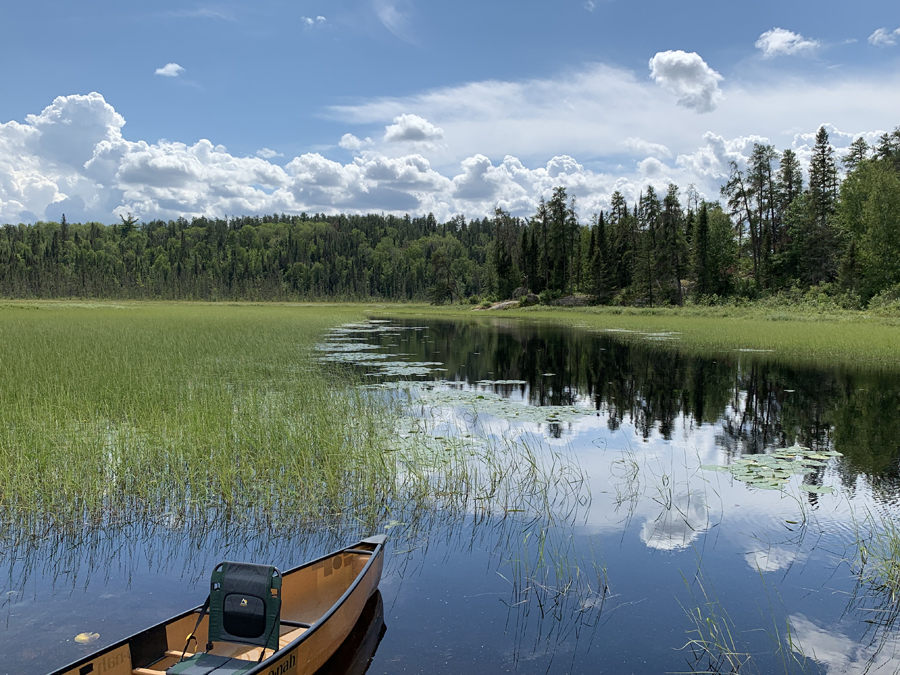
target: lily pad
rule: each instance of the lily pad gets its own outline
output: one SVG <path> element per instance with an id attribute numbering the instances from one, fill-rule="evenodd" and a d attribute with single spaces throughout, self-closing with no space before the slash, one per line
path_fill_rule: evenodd
<path id="1" fill-rule="evenodd" d="M 799 486 L 799 490 L 800 489 L 807 492 L 821 494 L 828 494 L 834 492 L 834 488 L 827 486 L 813 485 L 803 484 Z"/>
<path id="2" fill-rule="evenodd" d="M 85 632 L 79 634 L 75 636 L 74 641 L 81 644 L 86 644 L 91 643 L 99 639 L 100 635 L 97 633 L 91 633 Z"/>

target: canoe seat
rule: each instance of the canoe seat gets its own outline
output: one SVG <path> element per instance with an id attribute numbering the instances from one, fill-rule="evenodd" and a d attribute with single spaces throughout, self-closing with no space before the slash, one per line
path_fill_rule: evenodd
<path id="1" fill-rule="evenodd" d="M 166 671 L 166 675 L 208 675 L 213 672 L 217 675 L 240 675 L 254 668 L 257 664 L 252 661 L 215 655 L 206 653 L 201 653 L 174 665 Z"/>
<path id="2" fill-rule="evenodd" d="M 246 652 L 235 658 L 238 654 L 223 655 L 211 653 L 215 642 L 229 642 L 247 646 L 260 655 L 265 649 L 279 650 L 279 635 L 281 604 L 281 574 L 275 567 L 245 563 L 222 562 L 214 568 L 211 578 L 209 600 L 208 642 L 205 653 L 196 653 L 171 666 L 165 671 L 167 675 L 207 675 L 214 671 L 216 675 L 237 675 L 253 668 L 257 663 L 248 660 Z"/>

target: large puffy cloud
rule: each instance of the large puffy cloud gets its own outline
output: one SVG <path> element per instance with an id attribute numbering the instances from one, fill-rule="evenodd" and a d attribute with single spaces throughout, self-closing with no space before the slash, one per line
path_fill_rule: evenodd
<path id="1" fill-rule="evenodd" d="M 821 46 L 817 40 L 809 39 L 791 31 L 777 27 L 762 33 L 754 46 L 761 51 L 764 58 L 771 58 L 782 55 L 793 55 L 809 53 Z"/>
<path id="2" fill-rule="evenodd" d="M 373 115 L 378 129 L 397 127 L 397 135 L 419 130 L 403 143 L 344 135 L 339 145 L 355 155 L 344 163 L 314 152 L 283 162 L 265 148 L 251 157 L 238 157 L 210 139 L 189 143 L 125 139 L 125 119 L 99 94 L 59 97 L 42 112 L 0 125 L 0 223 L 52 219 L 115 221 L 118 214 L 132 212 L 144 219 L 284 212 L 359 212 L 433 213 L 441 220 L 460 212 L 471 218 L 489 215 L 498 206 L 522 217 L 533 214 L 539 202 L 560 185 L 576 198 L 582 219 L 608 206 L 612 191 L 619 190 L 631 204 L 648 184 L 663 192 L 669 180 L 683 187 L 693 182 L 704 197 L 715 198 L 732 161 L 744 166 L 755 142 L 768 142 L 767 138 L 733 132 L 750 125 L 732 124 L 732 115 L 715 114 L 716 133 L 707 131 L 693 112 L 681 109 L 653 84 L 605 67 L 592 67 L 560 82 L 471 84 L 460 99 L 456 90 L 430 92 L 414 100 L 384 100 L 343 112 L 346 117 Z M 810 102 L 809 123 L 785 134 L 781 118 L 765 116 L 791 107 L 784 93 L 764 95 L 764 105 L 736 90 L 722 106 L 750 107 L 763 128 L 777 129 L 771 137 L 778 148 L 793 147 L 805 164 L 823 113 Z M 839 154 L 859 134 L 840 131 L 865 126 L 827 126 Z M 454 148 L 428 141 L 442 133 L 427 119 L 440 119 Z M 850 99 L 830 93 L 836 105 L 845 100 L 863 100 L 864 89 L 844 88 Z M 889 88 L 872 105 L 900 104 L 900 97 Z M 633 114 L 625 115 L 622 100 L 636 106 Z M 836 120 L 842 119 L 839 106 L 826 111 Z M 802 120 L 807 113 L 802 105 L 793 107 Z M 421 117 L 402 112 L 403 108 L 422 111 Z M 879 131 L 862 134 L 873 142 Z"/>
<path id="3" fill-rule="evenodd" d="M 672 154 L 668 147 L 662 144 L 649 142 L 640 138 L 628 138 L 621 142 L 623 146 L 633 152 L 660 158 L 670 158 Z"/>
<path id="4" fill-rule="evenodd" d="M 252 157 L 235 157 L 224 147 L 203 138 L 195 143 L 131 141 L 122 136 L 125 120 L 98 94 L 59 97 L 41 113 L 27 116 L 26 123 L 11 122 L 0 125 L 0 219 L 7 222 L 59 217 L 64 212 L 70 220 L 94 219 L 108 222 L 129 211 L 144 219 L 199 215 L 217 216 L 269 212 L 334 211 L 357 212 L 378 211 L 432 213 L 443 219 L 460 212 L 472 217 L 490 214 L 498 206 L 521 216 L 532 214 L 541 198 L 549 196 L 557 185 L 566 187 L 587 214 L 604 207 L 615 188 L 632 198 L 647 180 L 637 173 L 634 183 L 591 171 L 569 155 L 557 155 L 536 168 L 526 167 L 517 157 L 508 156 L 497 166 L 483 153 L 467 157 L 442 172 L 435 169 L 428 158 L 419 153 L 391 156 L 370 148 L 374 141 L 345 134 L 340 145 L 359 152 L 348 164 L 340 163 L 317 153 L 304 154 L 280 166 L 270 161 L 277 154 L 264 149 Z M 395 116 L 395 137 L 415 143 L 440 137 L 441 130 L 417 115 Z"/>
<path id="5" fill-rule="evenodd" d="M 732 162 L 736 162 L 740 168 L 744 167 L 754 144 L 759 143 L 768 144 L 768 138 L 753 136 L 740 137 L 729 140 L 715 133 L 707 132 L 703 137 L 704 144 L 693 153 L 680 155 L 676 159 L 677 166 L 686 170 L 688 174 L 707 180 L 718 181 L 728 176 Z"/>
<path id="6" fill-rule="evenodd" d="M 722 96 L 718 83 L 724 78 L 714 70 L 697 53 L 689 53 L 679 50 L 658 52 L 649 62 L 652 80 L 676 95 L 679 105 L 702 113 L 714 110 Z"/>

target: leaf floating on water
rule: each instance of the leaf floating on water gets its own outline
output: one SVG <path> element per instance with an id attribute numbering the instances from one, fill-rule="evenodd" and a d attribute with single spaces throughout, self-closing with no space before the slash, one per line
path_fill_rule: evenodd
<path id="1" fill-rule="evenodd" d="M 714 471 L 729 471 L 735 479 L 745 483 L 749 486 L 761 489 L 774 490 L 784 488 L 794 475 L 804 475 L 815 469 L 826 466 L 831 458 L 842 456 L 834 451 L 813 452 L 808 448 L 797 444 L 793 446 L 778 450 L 768 454 L 750 455 L 735 458 L 729 466 L 723 467 L 715 465 L 702 465 L 700 469 Z M 801 488 L 811 492 L 829 493 L 834 489 L 811 489 L 808 485 Z"/>
<path id="2" fill-rule="evenodd" d="M 74 641 L 81 644 L 86 644 L 91 643 L 99 639 L 100 636 L 99 633 L 86 633 L 81 633 L 75 636 Z"/>
<path id="3" fill-rule="evenodd" d="M 802 490 L 810 493 L 825 494 L 834 493 L 834 488 L 828 486 L 824 486 L 803 484 L 798 487 Z"/>

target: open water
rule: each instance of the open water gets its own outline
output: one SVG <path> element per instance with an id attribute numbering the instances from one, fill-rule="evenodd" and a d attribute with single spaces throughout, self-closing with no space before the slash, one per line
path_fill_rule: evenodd
<path id="1" fill-rule="evenodd" d="M 553 478 L 544 508 L 469 508 L 413 522 L 389 521 L 381 528 L 391 537 L 380 599 L 329 673 L 627 673 L 726 672 L 894 673 L 900 670 L 897 600 L 879 588 L 871 565 L 861 569 L 857 543 L 883 530 L 897 514 L 900 491 L 900 371 L 798 366 L 772 353 L 733 352 L 691 357 L 679 351 L 677 334 L 643 335 L 568 329 L 500 319 L 489 321 L 385 320 L 346 327 L 323 339 L 321 358 L 357 371 L 374 389 L 415 402 L 416 418 L 397 435 L 425 434 L 434 442 L 466 438 L 489 446 L 529 447 Z M 0 555 L 0 673 L 47 673 L 102 643 L 107 644 L 204 600 L 209 570 L 220 559 L 247 559 L 288 567 L 351 542 L 352 528 L 311 533 L 246 532 L 223 526 L 194 533 L 162 523 L 137 523 L 124 528 L 85 528 L 85 535 L 11 544 Z M 72 641 L 79 632 L 99 632 L 99 642 L 85 647 Z"/>

